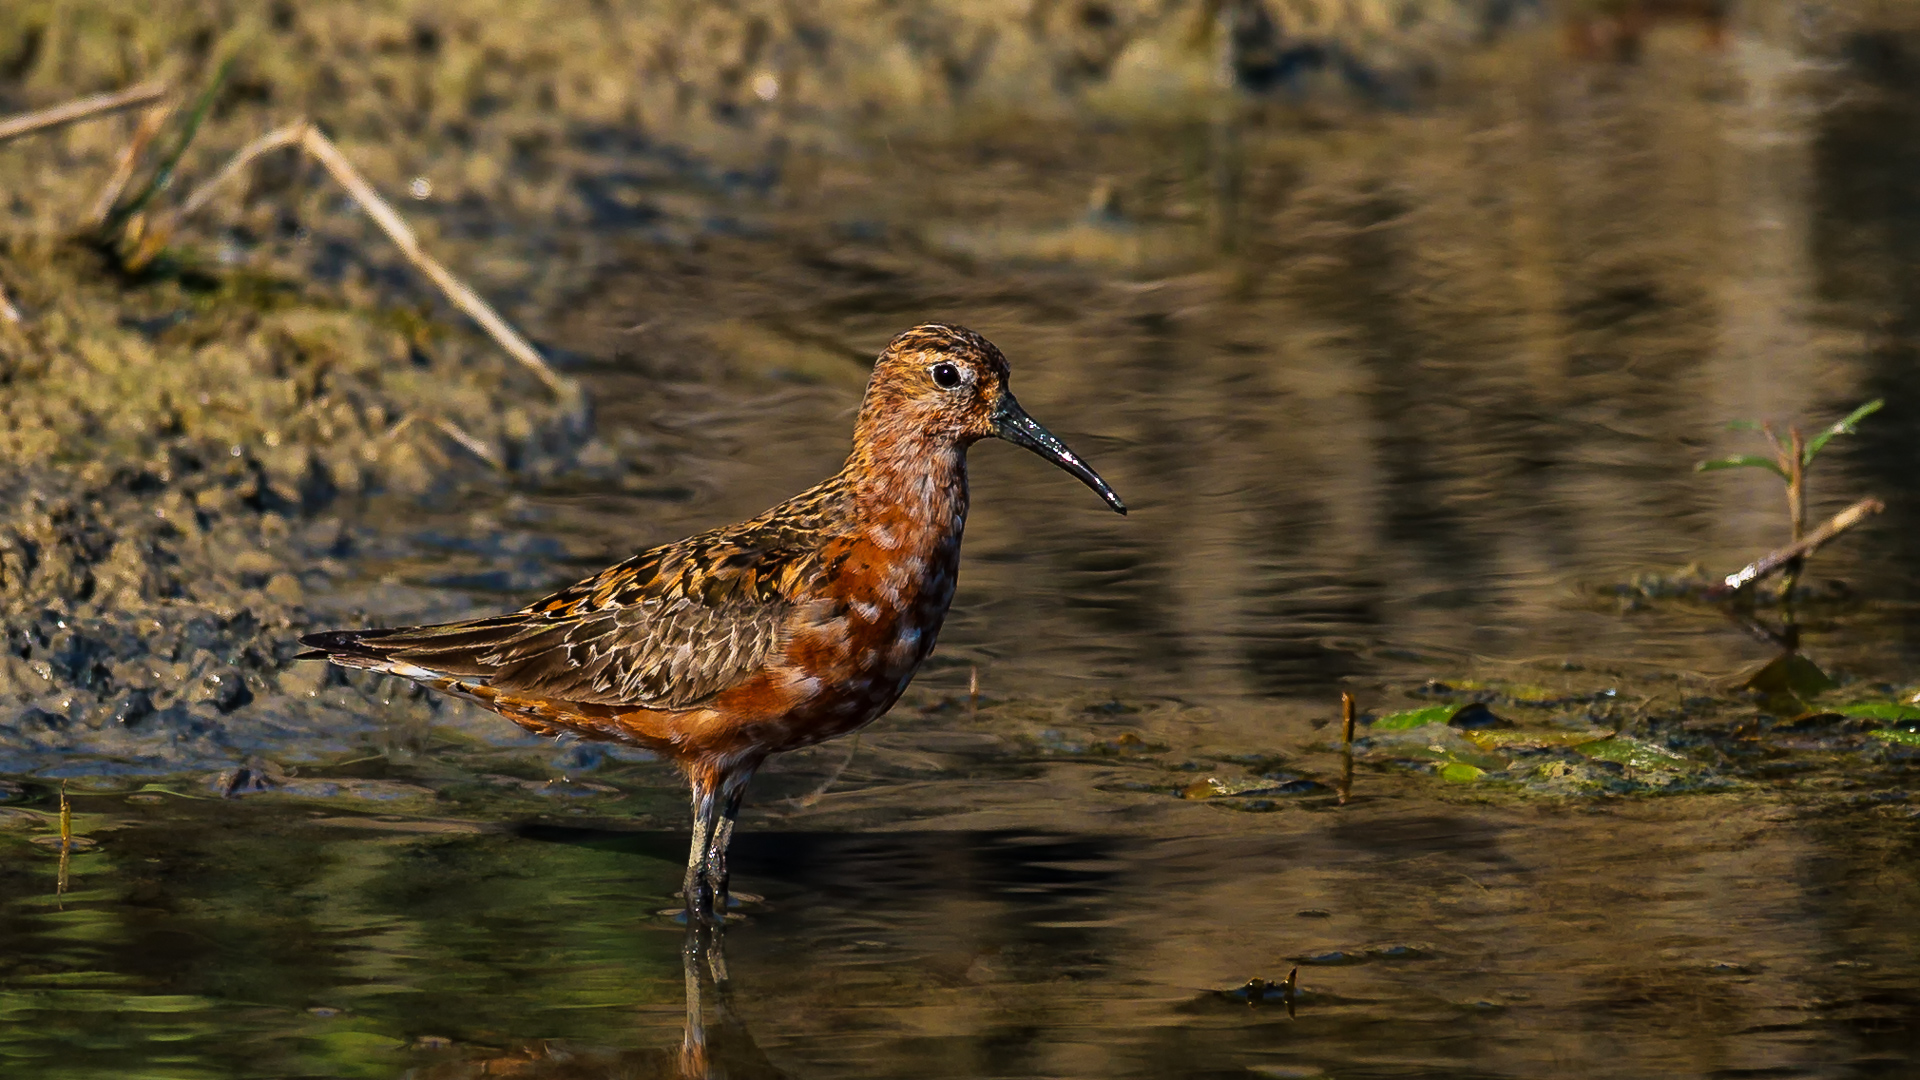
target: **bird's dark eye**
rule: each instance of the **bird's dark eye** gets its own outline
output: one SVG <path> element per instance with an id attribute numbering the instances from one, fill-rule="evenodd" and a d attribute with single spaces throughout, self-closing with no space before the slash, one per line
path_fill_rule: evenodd
<path id="1" fill-rule="evenodd" d="M 931 376 L 936 385 L 943 389 L 953 389 L 960 385 L 962 378 L 961 373 L 956 365 L 946 362 L 942 362 L 934 365 L 931 369 Z"/>

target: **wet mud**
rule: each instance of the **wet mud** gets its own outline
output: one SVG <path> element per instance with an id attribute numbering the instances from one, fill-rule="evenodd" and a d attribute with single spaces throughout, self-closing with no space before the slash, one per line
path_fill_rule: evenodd
<path id="1" fill-rule="evenodd" d="M 343 720 L 295 715 L 328 678 L 289 663 L 312 593 L 358 552 L 370 506 L 383 500 L 448 498 L 464 488 L 504 486 L 506 476 L 564 469 L 583 439 L 577 405 L 539 398 L 477 340 L 463 341 L 409 313 L 356 310 L 296 282 L 229 275 L 116 282 L 96 255 L 79 247 L 19 244 L 7 253 L 11 291 L 32 317 L 0 342 L 8 468 L 0 518 L 0 597 L 7 629 L 0 693 L 15 720 L 4 728 L 8 772 L 41 770 L 77 751 L 103 759 L 103 767 L 171 771 L 233 758 L 293 735 L 322 735 Z M 440 424 L 455 425 L 500 467 L 447 436 Z"/>

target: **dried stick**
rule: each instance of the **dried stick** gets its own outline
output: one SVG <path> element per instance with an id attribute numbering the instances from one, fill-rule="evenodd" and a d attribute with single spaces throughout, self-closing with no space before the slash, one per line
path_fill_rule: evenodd
<path id="1" fill-rule="evenodd" d="M 277 148 L 296 145 L 316 159 L 353 198 L 400 249 L 403 256 L 432 281 L 453 304 L 476 321 L 508 353 L 539 376 L 555 394 L 566 400 L 575 394 L 571 384 L 551 368 L 536 350 L 495 312 L 493 308 L 422 249 L 416 235 L 324 134 L 306 120 L 297 120 L 265 134 L 243 147 L 217 174 L 190 195 L 172 220 L 174 225 L 204 208 L 218 189 L 243 171 L 254 159 Z M 475 444 L 449 430 L 448 434 L 472 450 Z M 498 465 L 497 457 L 475 450 L 477 454 Z"/>
<path id="2" fill-rule="evenodd" d="M 395 439 L 410 426 L 418 422 L 431 424 L 480 459 L 502 472 L 506 471 L 506 465 L 495 452 L 483 442 L 451 421 L 414 411 L 396 423 L 383 434 L 379 441 L 383 442 Z"/>
<path id="3" fill-rule="evenodd" d="M 0 142 L 24 135 L 122 109 L 138 106 L 157 100 L 168 93 L 168 87 L 162 83 L 148 83 L 126 90 L 81 98 L 56 106 L 0 120 Z"/>
<path id="4" fill-rule="evenodd" d="M 1884 511 L 1885 505 L 1880 499 L 1868 497 L 1852 505 L 1812 532 L 1788 545 L 1767 554 L 1736 573 L 1728 576 L 1717 593 L 1724 595 L 1735 593 L 1764 579 L 1811 555 L 1827 543 L 1871 516 Z"/>
<path id="5" fill-rule="evenodd" d="M 269 132 L 247 144 L 226 163 L 215 176 L 198 187 L 185 201 L 175 215 L 176 223 L 196 213 L 206 205 L 221 186 L 240 174 L 255 159 L 276 149 L 301 144 L 311 126 L 306 120 L 299 120 Z"/>
<path id="6" fill-rule="evenodd" d="M 541 378 L 555 394 L 566 400 L 575 394 L 571 384 L 552 369 L 530 344 L 510 327 L 487 303 L 422 250 L 414 233 L 353 167 L 331 141 L 309 124 L 302 137 L 300 145 L 314 156 L 376 222 L 413 265 L 433 281 L 454 305 L 478 322 L 502 348 Z"/>
<path id="7" fill-rule="evenodd" d="M 489 446 L 451 421 L 443 418 L 435 418 L 432 422 L 439 429 L 470 452 L 499 471 L 506 472 L 506 465 Z"/>
<path id="8" fill-rule="evenodd" d="M 87 223 L 95 227 L 104 223 L 132 177 L 140 158 L 178 105 L 177 99 L 169 99 L 143 112 L 132 136 L 117 161 L 113 172 L 97 197 L 87 217 Z"/>

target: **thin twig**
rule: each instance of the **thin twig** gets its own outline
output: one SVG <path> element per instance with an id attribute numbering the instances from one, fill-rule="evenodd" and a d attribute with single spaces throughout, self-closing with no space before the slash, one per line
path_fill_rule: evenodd
<path id="1" fill-rule="evenodd" d="M 1880 499 L 1868 497 L 1852 505 L 1806 536 L 1757 560 L 1738 572 L 1727 577 L 1718 593 L 1724 595 L 1735 593 L 1786 568 L 1791 564 L 1810 556 L 1827 543 L 1871 516 L 1884 511 L 1885 505 Z"/>
<path id="2" fill-rule="evenodd" d="M 1355 734 L 1356 716 L 1356 700 L 1350 692 L 1343 691 L 1341 695 L 1342 703 L 1342 743 L 1346 746 L 1351 746 Z"/>
<path id="3" fill-rule="evenodd" d="M 453 304 L 477 322 L 506 352 L 531 370 L 562 400 L 573 398 L 576 392 L 571 383 L 552 369 L 537 351 L 478 295 L 423 250 L 415 233 L 323 133 L 303 118 L 283 126 L 250 142 L 228 161 L 215 176 L 192 193 L 158 235 L 167 235 L 172 227 L 203 208 L 220 187 L 242 172 L 254 159 L 277 148 L 296 145 L 316 159 L 388 236 L 406 259 L 431 280 Z M 497 467 L 502 467 L 496 455 L 475 448 L 483 445 L 457 429 L 447 430 L 446 421 L 437 421 L 449 435 Z"/>
<path id="4" fill-rule="evenodd" d="M 386 442 L 395 439 L 409 427 L 418 422 L 431 424 L 467 450 L 499 471 L 506 471 L 505 463 L 485 442 L 470 434 L 451 421 L 443 418 L 435 417 L 416 411 L 408 414 L 389 428 L 377 441 Z"/>
<path id="5" fill-rule="evenodd" d="M 306 120 L 298 120 L 267 133 L 249 143 L 224 164 L 218 173 L 195 190 L 185 201 L 175 215 L 176 223 L 194 215 L 207 204 L 220 187 L 239 174 L 255 159 L 276 149 L 301 144 L 310 126 Z"/>
<path id="6" fill-rule="evenodd" d="M 329 139 L 309 124 L 300 144 L 322 164 L 386 233 L 411 263 L 434 282 L 453 304 L 479 323 L 502 348 L 541 378 L 555 394 L 566 400 L 576 393 L 569 382 L 552 369 L 541 356 L 482 299 L 421 248 L 416 236 L 396 212 L 382 199 Z"/>
<path id="7" fill-rule="evenodd" d="M 489 446 L 451 421 L 443 418 L 435 418 L 433 422 L 435 426 L 470 452 L 490 465 L 498 471 L 506 472 L 505 464 Z"/>
<path id="8" fill-rule="evenodd" d="M 409 427 L 419 421 L 426 419 L 425 415 L 416 411 L 407 414 L 388 428 L 375 442 L 382 443 L 394 440 Z"/>
<path id="9" fill-rule="evenodd" d="M 97 197 L 87 217 L 87 223 L 93 227 L 104 223 L 132 177 L 141 157 L 178 105 L 178 98 L 169 98 L 143 112 L 128 143 L 123 149 L 113 172 Z"/>
<path id="10" fill-rule="evenodd" d="M 24 135 L 119 110 L 149 103 L 163 97 L 169 90 L 165 84 L 155 82 L 120 91 L 76 99 L 57 106 L 0 120 L 0 142 Z"/>

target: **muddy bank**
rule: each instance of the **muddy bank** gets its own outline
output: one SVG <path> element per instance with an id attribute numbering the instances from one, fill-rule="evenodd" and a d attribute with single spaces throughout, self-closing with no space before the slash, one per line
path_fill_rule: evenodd
<path id="1" fill-rule="evenodd" d="M 838 143 L 863 124 L 962 126 L 998 115 L 1062 116 L 1084 106 L 1120 111 L 1187 109 L 1228 81 L 1254 93 L 1339 94 L 1375 101 L 1405 101 L 1422 93 L 1460 54 L 1504 32 L 1547 18 L 1539 0 L 1171 0 L 1051 0 L 1014 6 L 953 0 L 892 4 L 829 0 L 807 4 L 658 2 L 613 6 L 581 0 L 487 0 L 453 9 L 420 0 L 242 5 L 200 0 L 163 0 L 133 15 L 114 3 L 25 0 L 0 16 L 0 59 L 22 93 L 116 85 L 184 66 L 226 44 L 237 52 L 234 108 L 263 104 L 307 112 L 350 137 L 391 144 L 395 136 L 448 135 L 484 152 L 476 177 L 551 138 L 554 122 L 648 132 L 711 147 L 763 145 L 767 138 Z"/>
<path id="2" fill-rule="evenodd" d="M 94 767 L 172 770 L 232 759 L 263 747 L 336 742 L 366 721 L 318 702 L 326 672 L 290 664 L 294 637 L 311 621 L 304 606 L 392 507 L 563 471 L 585 441 L 581 404 L 557 399 L 475 335 L 402 311 L 355 308 L 295 281 L 166 266 L 146 280 L 117 280 L 91 250 L 16 238 L 0 254 L 7 286 L 27 320 L 0 328 L 0 461 L 0 614 L 7 632 L 0 664 L 0 771 L 39 771 L 74 749 L 102 758 Z"/>

